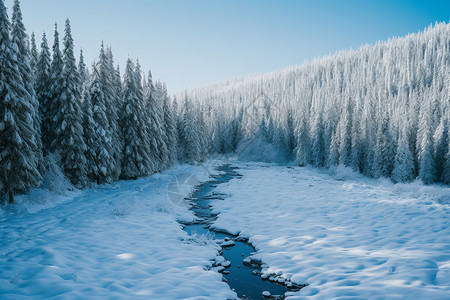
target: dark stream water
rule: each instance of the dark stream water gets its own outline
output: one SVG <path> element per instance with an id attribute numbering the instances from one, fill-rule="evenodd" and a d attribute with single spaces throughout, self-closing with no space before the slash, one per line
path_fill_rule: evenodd
<path id="1" fill-rule="evenodd" d="M 222 246 L 221 256 L 232 264 L 229 266 L 225 263 L 226 268 L 221 267 L 220 261 L 224 259 L 216 260 L 216 267 L 224 275 L 224 280 L 238 295 L 239 299 L 285 299 L 284 294 L 289 291 L 299 291 L 303 286 L 287 281 L 280 283 L 274 281 L 281 281 L 285 280 L 274 274 L 269 277 L 271 280 L 261 278 L 261 262 L 247 258 L 256 252 L 254 247 L 244 239 L 227 233 L 214 231 L 210 226 L 217 219 L 217 215 L 212 212 L 211 207 L 214 201 L 226 201 L 226 195 L 219 194 L 214 192 L 215 187 L 219 184 L 227 182 L 233 179 L 243 177 L 237 172 L 237 168 L 227 164 L 217 168 L 222 174 L 213 176 L 213 180 L 204 183 L 196 187 L 194 192 L 189 199 L 192 205 L 191 209 L 199 219 L 196 223 L 190 224 L 185 224 L 184 230 L 190 235 L 203 235 L 208 236 L 216 240 L 220 243 L 224 241 L 232 244 L 234 241 L 234 246 Z M 264 297 L 262 292 L 269 292 L 270 296 Z"/>

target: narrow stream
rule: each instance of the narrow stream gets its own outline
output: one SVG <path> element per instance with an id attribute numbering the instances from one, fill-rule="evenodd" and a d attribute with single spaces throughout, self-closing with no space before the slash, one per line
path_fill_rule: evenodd
<path id="1" fill-rule="evenodd" d="M 192 205 L 191 209 L 198 219 L 195 223 L 185 224 L 184 229 L 189 235 L 203 235 L 211 237 L 219 243 L 222 249 L 219 255 L 213 263 L 215 269 L 222 273 L 224 277 L 224 281 L 237 293 L 239 298 L 244 300 L 249 299 L 285 299 L 285 292 L 291 292 L 300 290 L 303 286 L 295 284 L 276 274 L 271 274 L 270 276 L 262 275 L 262 263 L 251 258 L 252 254 L 256 252 L 254 248 L 246 239 L 226 233 L 216 231 L 210 227 L 217 218 L 216 214 L 212 213 L 211 206 L 213 201 L 225 201 L 226 195 L 219 194 L 214 192 L 215 187 L 219 184 L 227 182 L 234 178 L 243 177 L 235 171 L 238 169 L 228 164 L 224 164 L 216 169 L 222 173 L 213 177 L 212 181 L 205 182 L 197 187 L 189 199 Z"/>

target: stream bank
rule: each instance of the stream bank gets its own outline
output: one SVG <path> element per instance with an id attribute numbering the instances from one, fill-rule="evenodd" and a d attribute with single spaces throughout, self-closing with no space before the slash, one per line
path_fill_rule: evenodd
<path id="1" fill-rule="evenodd" d="M 278 274 L 272 274 L 269 276 L 261 273 L 263 263 L 251 257 L 256 251 L 246 238 L 232 235 L 226 232 L 219 232 L 211 226 L 217 218 L 217 214 L 213 213 L 211 208 L 214 201 L 226 201 L 227 195 L 213 192 L 219 184 L 225 183 L 233 179 L 238 179 L 242 177 L 237 171 L 239 169 L 229 164 L 225 164 L 218 167 L 219 174 L 212 176 L 213 180 L 203 183 L 196 187 L 194 191 L 188 199 L 191 205 L 191 209 L 194 213 L 197 220 L 193 223 L 184 224 L 184 230 L 191 236 L 204 236 L 214 241 L 222 247 L 216 258 L 212 263 L 212 268 L 223 274 L 223 280 L 228 283 L 231 289 L 235 291 L 240 299 L 285 299 L 287 292 L 295 292 L 304 287 L 291 282 Z"/>

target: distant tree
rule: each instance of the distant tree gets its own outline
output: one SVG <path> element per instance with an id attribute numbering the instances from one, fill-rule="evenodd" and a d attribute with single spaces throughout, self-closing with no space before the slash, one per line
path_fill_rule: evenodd
<path id="1" fill-rule="evenodd" d="M 305 115 L 303 115 L 300 121 L 300 125 L 298 129 L 298 135 L 296 153 L 296 161 L 299 166 L 305 166 L 310 163 L 311 151 L 311 142 L 310 136 L 309 123 L 308 123 Z"/>
<path id="2" fill-rule="evenodd" d="M 435 157 L 436 174 L 437 180 L 441 178 L 446 159 L 446 155 L 448 151 L 449 145 L 448 139 L 449 137 L 449 130 L 446 118 L 442 117 L 440 122 L 435 131 L 433 139 L 434 139 L 435 151 L 434 155 Z"/>
<path id="3" fill-rule="evenodd" d="M 395 182 L 408 182 L 414 180 L 414 158 L 409 145 L 407 128 L 406 127 L 406 123 L 404 120 L 402 128 L 394 161 L 394 167 L 392 173 L 392 180 Z"/>
<path id="4" fill-rule="evenodd" d="M 426 101 L 422 106 L 420 112 L 418 134 L 417 144 L 419 168 L 419 177 L 424 183 L 428 184 L 433 182 L 436 178 L 436 171 L 434 159 L 433 138 L 432 118 L 431 109 L 429 101 Z"/>
<path id="5" fill-rule="evenodd" d="M 180 141 L 179 146 L 181 147 L 183 155 L 182 159 L 186 162 L 192 164 L 201 160 L 201 149 L 200 138 L 197 125 L 195 118 L 193 109 L 192 104 L 186 96 L 183 103 L 183 107 L 182 116 L 180 124 Z"/>
<path id="6" fill-rule="evenodd" d="M 311 129 L 312 146 L 311 153 L 311 164 L 316 167 L 320 167 L 324 166 L 325 157 L 324 156 L 325 149 L 324 148 L 323 129 L 324 131 L 321 112 L 317 111 L 314 115 L 314 118 Z"/>

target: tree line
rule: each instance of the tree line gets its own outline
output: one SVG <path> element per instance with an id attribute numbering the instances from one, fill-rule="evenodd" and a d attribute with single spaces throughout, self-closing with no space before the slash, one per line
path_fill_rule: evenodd
<path id="1" fill-rule="evenodd" d="M 299 166 L 311 165 L 319 168 L 344 165 L 373 178 L 387 177 L 396 182 L 408 182 L 418 178 L 427 184 L 435 182 L 450 183 L 450 24 L 441 23 L 431 26 L 422 32 L 370 45 L 365 45 L 356 50 L 344 51 L 278 72 L 234 80 L 188 91 L 184 96 L 198 111 L 202 111 L 201 121 L 206 125 L 205 136 L 211 146 L 208 150 L 213 153 L 246 152 L 262 152 L 269 148 L 287 159 L 295 159 Z"/>
<path id="2" fill-rule="evenodd" d="M 70 21 L 66 20 L 61 46 L 58 29 L 55 23 L 54 39 L 51 51 L 44 32 L 39 51 L 34 33 L 29 40 L 24 26 L 19 0 L 15 0 L 10 22 L 4 0 L 0 0 L 0 189 L 2 198 L 14 202 L 14 194 L 27 192 L 41 183 L 44 175 L 55 160 L 67 178 L 76 188 L 83 188 L 92 184 L 108 183 L 121 179 L 134 179 L 161 171 L 175 164 L 179 154 L 178 139 L 185 135 L 178 131 L 179 121 L 174 111 L 164 83 L 152 81 L 152 74 L 143 75 L 139 62 L 128 59 L 122 79 L 119 67 L 115 67 L 112 49 L 101 44 L 98 60 L 89 68 L 85 65 L 82 50 L 77 64 L 75 57 Z"/>

